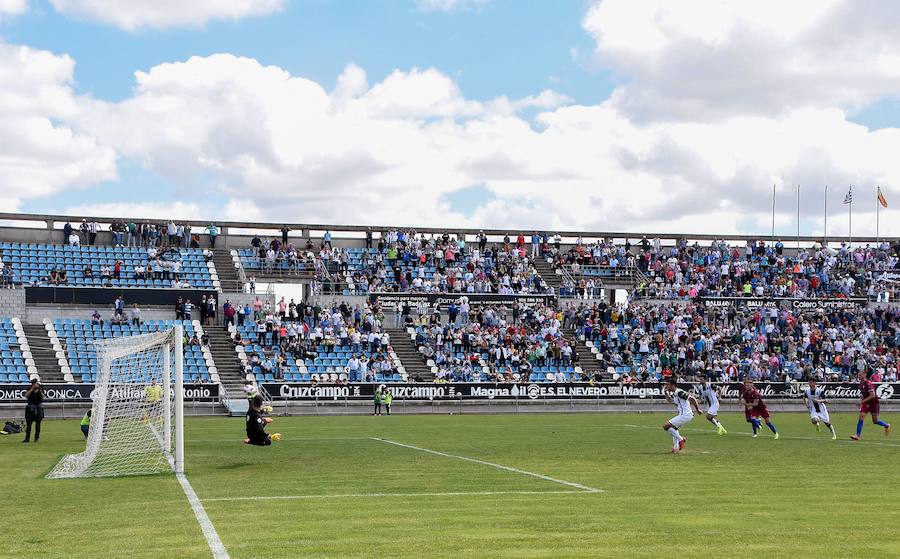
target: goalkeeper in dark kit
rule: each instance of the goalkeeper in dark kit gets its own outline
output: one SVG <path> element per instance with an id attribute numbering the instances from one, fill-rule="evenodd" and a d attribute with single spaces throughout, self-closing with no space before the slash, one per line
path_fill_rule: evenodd
<path id="1" fill-rule="evenodd" d="M 246 418 L 246 438 L 243 443 L 261 446 L 268 446 L 274 441 L 278 442 L 281 438 L 281 433 L 276 433 L 270 435 L 265 432 L 265 427 L 272 422 L 271 418 L 265 417 L 263 407 L 263 400 L 261 395 L 258 394 L 250 399 L 250 405 Z"/>

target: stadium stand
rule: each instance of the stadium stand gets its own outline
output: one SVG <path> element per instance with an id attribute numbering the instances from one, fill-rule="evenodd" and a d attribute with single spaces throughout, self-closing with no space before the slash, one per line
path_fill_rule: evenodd
<path id="1" fill-rule="evenodd" d="M 464 239 L 445 234 L 417 235 L 415 231 L 389 230 L 380 234 L 376 247 L 370 239 L 366 247 L 342 247 L 323 241 L 317 250 L 309 239 L 304 249 L 275 239 L 264 242 L 255 236 L 250 247 L 232 251 L 233 260 L 247 275 L 280 273 L 290 275 L 311 274 L 320 281 L 337 284 L 344 295 L 362 294 L 373 291 L 485 293 L 545 293 L 549 288 L 534 267 L 522 243 L 511 243 L 507 235 L 503 243 L 490 244 L 484 243 L 467 244 Z"/>
<path id="2" fill-rule="evenodd" d="M 46 319 L 45 326 L 52 345 L 59 348 L 58 353 L 61 369 L 69 382 L 95 382 L 97 375 L 97 357 L 91 342 L 97 340 L 148 333 L 171 328 L 176 322 L 172 320 L 149 320 L 138 325 L 126 322 L 119 324 L 104 322 L 100 325 L 89 320 L 67 319 Z M 204 333 L 199 321 L 183 320 L 183 324 L 186 340 L 184 351 L 184 374 L 185 382 L 219 382 L 217 371 L 208 348 L 200 343 Z"/>
<path id="3" fill-rule="evenodd" d="M 39 374 L 31 355 L 30 346 L 24 333 L 20 319 L 15 317 L 11 318 L 3 317 L 0 321 L 0 368 L 0 382 L 21 383 L 28 382 L 30 375 Z"/>
<path id="4" fill-rule="evenodd" d="M 156 258 L 157 250 L 139 247 L 79 246 L 5 242 L 0 244 L 0 258 L 11 269 L 11 282 L 16 285 L 63 285 L 74 287 L 159 288 L 172 287 L 175 280 L 186 282 L 193 288 L 210 288 L 219 287 L 213 263 L 207 262 L 201 250 L 180 248 L 169 250 L 160 249 Z M 141 267 L 145 269 L 144 273 L 136 273 Z M 119 270 L 116 274 L 117 262 Z"/>
<path id="5" fill-rule="evenodd" d="M 383 329 L 383 317 L 370 307 L 351 306 L 345 303 L 322 309 L 317 306 L 283 306 L 276 310 L 267 305 L 257 304 L 250 319 L 230 327 L 231 336 L 246 379 L 253 381 L 326 382 L 400 382 L 408 379 L 407 373 L 390 346 L 390 337 Z"/>
<path id="6" fill-rule="evenodd" d="M 561 329 L 561 314 L 556 306 L 515 304 L 511 308 L 503 305 L 493 305 L 475 309 L 470 313 L 462 304 L 462 311 L 457 312 L 454 304 L 449 308 L 446 322 L 441 312 L 423 313 L 409 316 L 407 330 L 433 372 L 436 382 L 564 382 L 572 380 L 587 380 L 586 374 L 579 363 L 580 357 Z"/>

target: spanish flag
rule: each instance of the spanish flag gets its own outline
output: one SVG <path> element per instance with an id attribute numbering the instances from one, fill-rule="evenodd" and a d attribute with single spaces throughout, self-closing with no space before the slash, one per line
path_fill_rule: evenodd
<path id="1" fill-rule="evenodd" d="M 881 187 L 877 187 L 877 197 L 878 201 L 882 207 L 887 208 L 888 208 L 888 204 L 880 188 Z"/>

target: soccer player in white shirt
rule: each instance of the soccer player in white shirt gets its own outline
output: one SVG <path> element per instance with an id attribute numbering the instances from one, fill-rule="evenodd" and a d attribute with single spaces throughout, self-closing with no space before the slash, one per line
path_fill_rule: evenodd
<path id="1" fill-rule="evenodd" d="M 823 393 L 823 389 L 817 386 L 817 382 L 815 378 L 808 379 L 808 386 L 803 391 L 811 417 L 811 422 L 816 426 L 816 430 L 820 431 L 820 422 L 825 424 L 831 432 L 833 441 L 837 439 L 833 425 L 830 423 L 830 419 Z"/>
<path id="2" fill-rule="evenodd" d="M 667 401 L 674 403 L 678 411 L 678 415 L 668 421 L 663 425 L 663 429 L 671 435 L 674 443 L 672 453 L 678 453 L 685 448 L 686 438 L 680 435 L 678 429 L 693 420 L 693 416 L 692 407 L 699 414 L 703 414 L 700 410 L 699 403 L 695 397 L 677 386 L 677 381 L 673 375 L 666 379 L 664 391 Z"/>
<path id="3" fill-rule="evenodd" d="M 699 388 L 700 398 L 707 406 L 707 410 L 705 415 L 708 421 L 715 425 L 719 435 L 726 435 L 727 431 L 717 418 L 719 406 L 719 388 L 713 385 L 711 381 L 711 377 L 707 377 L 705 381 L 701 383 Z"/>

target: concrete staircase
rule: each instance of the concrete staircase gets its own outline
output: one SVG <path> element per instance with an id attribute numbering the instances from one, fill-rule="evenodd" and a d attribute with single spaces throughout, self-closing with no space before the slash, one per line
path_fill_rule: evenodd
<path id="1" fill-rule="evenodd" d="M 214 265 L 223 291 L 243 291 L 243 286 L 229 250 L 216 248 L 218 249 L 213 249 L 213 256 L 212 261 Z"/>
<path id="2" fill-rule="evenodd" d="M 580 365 L 582 370 L 589 373 L 595 371 L 600 370 L 600 362 L 590 348 L 586 346 L 584 341 L 582 341 L 577 338 L 574 330 L 566 330 L 565 337 L 573 347 L 579 358 Z M 605 368 L 600 374 L 606 374 Z"/>
<path id="3" fill-rule="evenodd" d="M 43 383 L 65 382 L 64 376 L 56 356 L 56 352 L 51 346 L 51 341 L 44 324 L 23 324 L 22 327 L 28 341 L 34 362 Z"/>
<path id="4" fill-rule="evenodd" d="M 232 415 L 244 415 L 247 410 L 247 401 L 243 388 L 245 381 L 241 373 L 241 365 L 228 331 L 225 326 L 211 325 L 203 328 L 209 336 L 209 345 L 212 356 L 217 368 L 223 391 L 222 401 Z"/>
<path id="5" fill-rule="evenodd" d="M 548 264 L 544 258 L 535 258 L 532 262 L 537 272 L 546 283 L 554 289 L 557 294 L 562 283 L 561 277 L 556 274 L 550 264 Z"/>
<path id="6" fill-rule="evenodd" d="M 407 332 L 404 328 L 384 328 L 390 337 L 391 347 L 404 367 L 409 376 L 418 375 L 425 382 L 429 382 L 434 379 L 434 375 Z"/>

